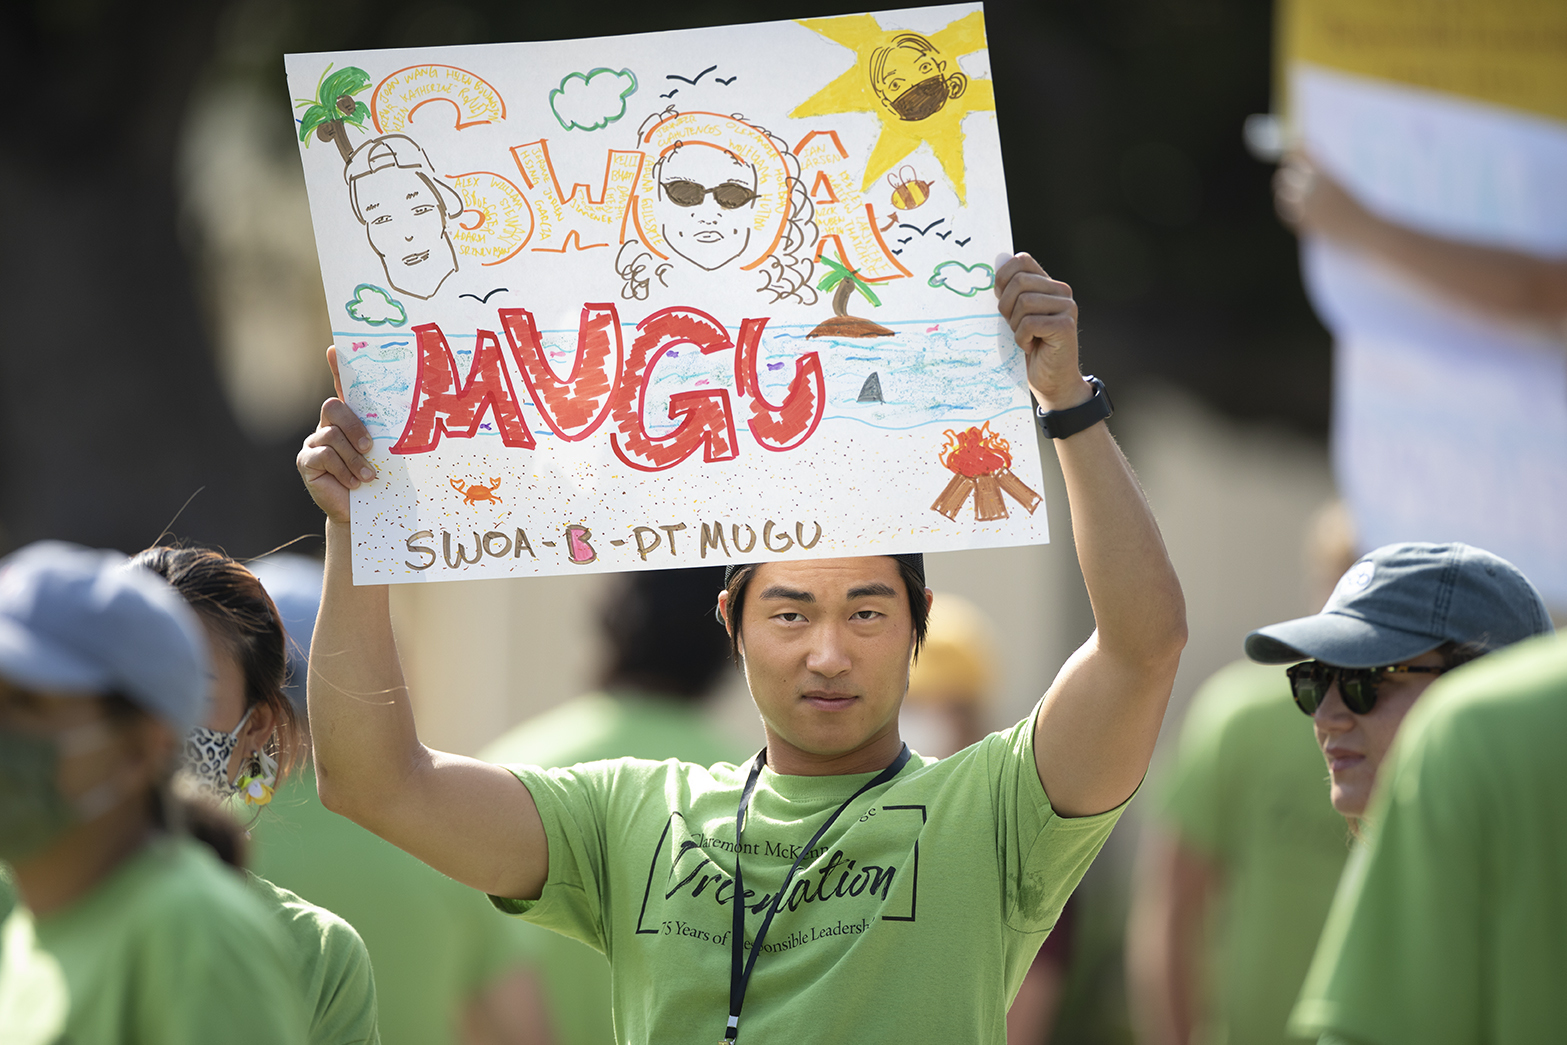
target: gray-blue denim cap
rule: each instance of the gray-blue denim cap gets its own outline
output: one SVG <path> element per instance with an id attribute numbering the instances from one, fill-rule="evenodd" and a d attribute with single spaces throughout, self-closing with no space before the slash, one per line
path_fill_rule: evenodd
<path id="1" fill-rule="evenodd" d="M 1461 543 L 1410 543 L 1383 546 L 1362 557 L 1341 577 L 1320 613 L 1253 630 L 1245 639 L 1245 653 L 1256 662 L 1276 664 L 1315 659 L 1340 667 L 1363 668 L 1386 666 L 1408 660 L 1450 642 L 1495 649 L 1554 630 L 1543 599 L 1529 580 L 1512 564 L 1489 552 Z"/>
<path id="2" fill-rule="evenodd" d="M 246 568 L 258 578 L 276 606 L 284 626 L 287 645 L 288 679 L 283 691 L 301 712 L 305 709 L 309 651 L 323 590 L 323 563 L 317 559 L 290 553 L 279 553 L 247 563 Z"/>
<path id="3" fill-rule="evenodd" d="M 64 542 L 42 541 L 25 547 L 0 560 L 0 676 L 18 687 L 92 696 L 118 693 L 173 727 L 181 737 L 205 719 L 211 684 L 206 636 L 195 614 L 173 588 L 149 570 L 131 565 L 119 552 L 93 550 Z"/>

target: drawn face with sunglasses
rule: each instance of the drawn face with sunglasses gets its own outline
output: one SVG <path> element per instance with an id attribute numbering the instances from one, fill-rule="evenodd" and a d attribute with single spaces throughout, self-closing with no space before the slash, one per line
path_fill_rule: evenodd
<path id="1" fill-rule="evenodd" d="M 1448 668 L 1447 657 L 1437 649 L 1394 665 L 1367 669 L 1340 668 L 1313 659 L 1286 669 L 1295 701 L 1313 720 L 1314 732 L 1330 772 L 1332 805 L 1342 816 L 1358 818 L 1364 814 L 1380 766 L 1403 719 L 1422 692 Z"/>
<path id="2" fill-rule="evenodd" d="M 654 175 L 658 185 L 655 214 L 663 239 L 673 251 L 704 270 L 713 271 L 739 258 L 749 246 L 758 181 L 755 169 L 720 147 L 700 142 L 686 142 L 675 146 L 660 161 Z"/>

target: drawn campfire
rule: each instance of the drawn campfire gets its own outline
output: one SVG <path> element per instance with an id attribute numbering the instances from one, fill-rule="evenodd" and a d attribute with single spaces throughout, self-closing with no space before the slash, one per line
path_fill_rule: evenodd
<path id="1" fill-rule="evenodd" d="M 971 494 L 974 498 L 975 514 L 979 522 L 1008 518 L 1009 512 L 1003 494 L 1009 495 L 1032 514 L 1044 498 L 1024 483 L 1011 471 L 1012 457 L 1008 440 L 990 430 L 987 422 L 981 427 L 971 427 L 961 432 L 945 430 L 946 442 L 937 455 L 942 464 L 953 472 L 953 477 L 933 504 L 932 509 L 955 521 Z"/>

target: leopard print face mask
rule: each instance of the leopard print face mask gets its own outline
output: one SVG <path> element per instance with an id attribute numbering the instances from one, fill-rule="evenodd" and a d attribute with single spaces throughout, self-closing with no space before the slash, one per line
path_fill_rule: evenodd
<path id="1" fill-rule="evenodd" d="M 200 788 L 219 798 L 225 798 L 234 794 L 238 788 L 237 782 L 230 781 L 228 767 L 239 737 L 254 708 L 248 710 L 231 732 L 225 733 L 205 727 L 196 727 L 186 738 L 182 760 L 181 773 Z"/>

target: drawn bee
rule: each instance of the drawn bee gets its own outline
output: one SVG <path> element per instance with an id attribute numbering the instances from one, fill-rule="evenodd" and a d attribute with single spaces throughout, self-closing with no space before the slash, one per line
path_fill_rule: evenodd
<path id="1" fill-rule="evenodd" d="M 931 183 L 919 179 L 915 171 L 911 166 L 905 165 L 894 174 L 887 174 L 887 180 L 893 189 L 891 196 L 892 207 L 896 210 L 912 210 L 918 208 L 929 199 Z"/>

